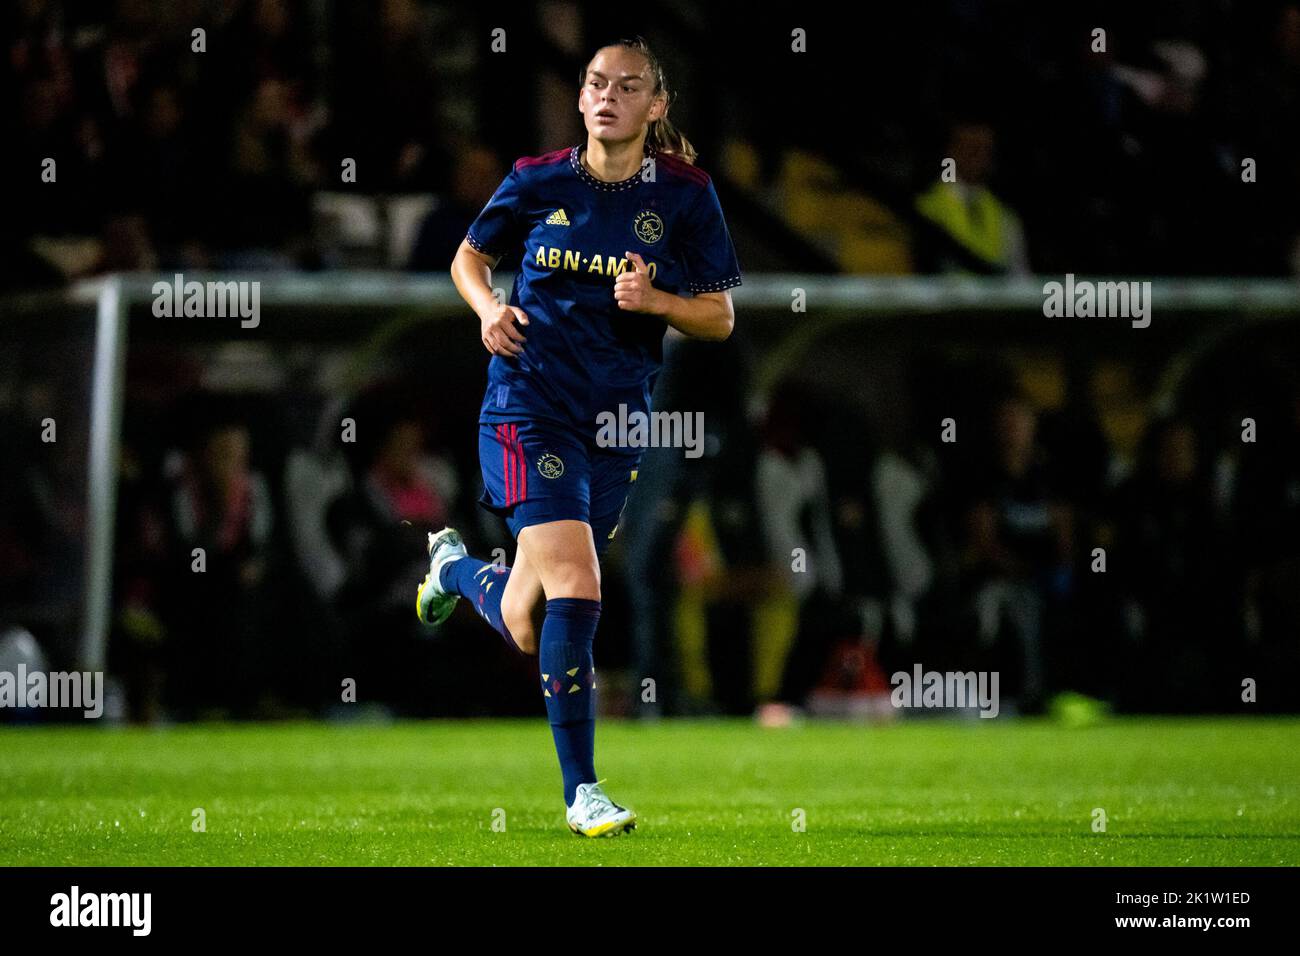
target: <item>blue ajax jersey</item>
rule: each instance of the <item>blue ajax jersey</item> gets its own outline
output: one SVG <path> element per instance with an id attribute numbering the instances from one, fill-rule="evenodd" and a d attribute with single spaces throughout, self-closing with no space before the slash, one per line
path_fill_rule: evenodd
<path id="1" fill-rule="evenodd" d="M 641 171 L 625 181 L 606 183 L 594 178 L 580 162 L 580 145 L 536 157 L 520 158 L 469 229 L 466 240 L 477 250 L 493 256 L 522 252 L 509 303 L 525 311 L 531 323 L 519 329 L 527 339 L 521 356 L 491 358 L 480 422 L 493 423 L 525 419 L 547 420 L 594 435 L 597 415 L 626 405 L 628 412 L 649 412 L 651 392 L 662 363 L 663 336 L 668 327 L 661 317 L 618 309 L 613 293 L 616 275 L 633 267 L 624 252 L 635 251 L 646 262 L 654 288 L 676 294 L 714 292 L 741 284 L 739 264 L 709 175 L 678 158 L 649 150 Z"/>

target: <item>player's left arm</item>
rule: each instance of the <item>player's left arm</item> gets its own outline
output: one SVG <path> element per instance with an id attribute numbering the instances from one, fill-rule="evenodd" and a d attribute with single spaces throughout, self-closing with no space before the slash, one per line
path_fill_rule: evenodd
<path id="1" fill-rule="evenodd" d="M 624 310 L 660 316 L 672 327 L 690 337 L 718 341 L 726 339 L 734 329 L 734 310 L 730 291 L 703 292 L 688 298 L 654 288 L 650 280 L 648 267 L 639 254 L 632 252 L 624 252 L 632 268 L 619 274 L 615 279 L 614 296 L 618 307 Z"/>

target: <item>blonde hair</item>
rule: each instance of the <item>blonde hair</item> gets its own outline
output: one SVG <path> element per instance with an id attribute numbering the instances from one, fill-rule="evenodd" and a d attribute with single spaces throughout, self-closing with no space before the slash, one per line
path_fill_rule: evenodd
<path id="1" fill-rule="evenodd" d="M 621 39 L 600 48 L 619 47 L 639 53 L 645 58 L 655 83 L 654 94 L 663 93 L 667 100 L 664 117 L 650 121 L 647 138 L 657 152 L 670 154 L 693 166 L 698 154 L 696 149 L 689 141 L 667 118 L 667 109 L 674 97 L 668 87 L 665 72 L 659 60 L 641 36 L 630 39 Z M 580 89 L 585 83 L 589 64 L 581 70 L 579 81 Z"/>

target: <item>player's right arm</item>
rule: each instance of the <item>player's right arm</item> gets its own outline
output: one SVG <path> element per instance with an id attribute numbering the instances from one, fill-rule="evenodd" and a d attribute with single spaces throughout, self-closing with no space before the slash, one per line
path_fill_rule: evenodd
<path id="1" fill-rule="evenodd" d="M 504 357 L 511 357 L 521 353 L 526 339 L 515 325 L 516 320 L 523 326 L 530 324 L 527 315 L 519 308 L 499 302 L 492 290 L 491 273 L 501 258 L 478 251 L 463 239 L 451 266 L 451 276 L 458 292 L 479 318 L 481 329 L 481 341 L 490 353 Z"/>

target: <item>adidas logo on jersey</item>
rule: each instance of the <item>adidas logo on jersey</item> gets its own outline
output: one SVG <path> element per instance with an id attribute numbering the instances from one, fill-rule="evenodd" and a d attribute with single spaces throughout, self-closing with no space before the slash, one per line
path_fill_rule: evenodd
<path id="1" fill-rule="evenodd" d="M 560 208 L 550 215 L 545 222 L 545 224 L 552 225 L 559 225 L 568 226 L 571 224 L 563 208 Z"/>

